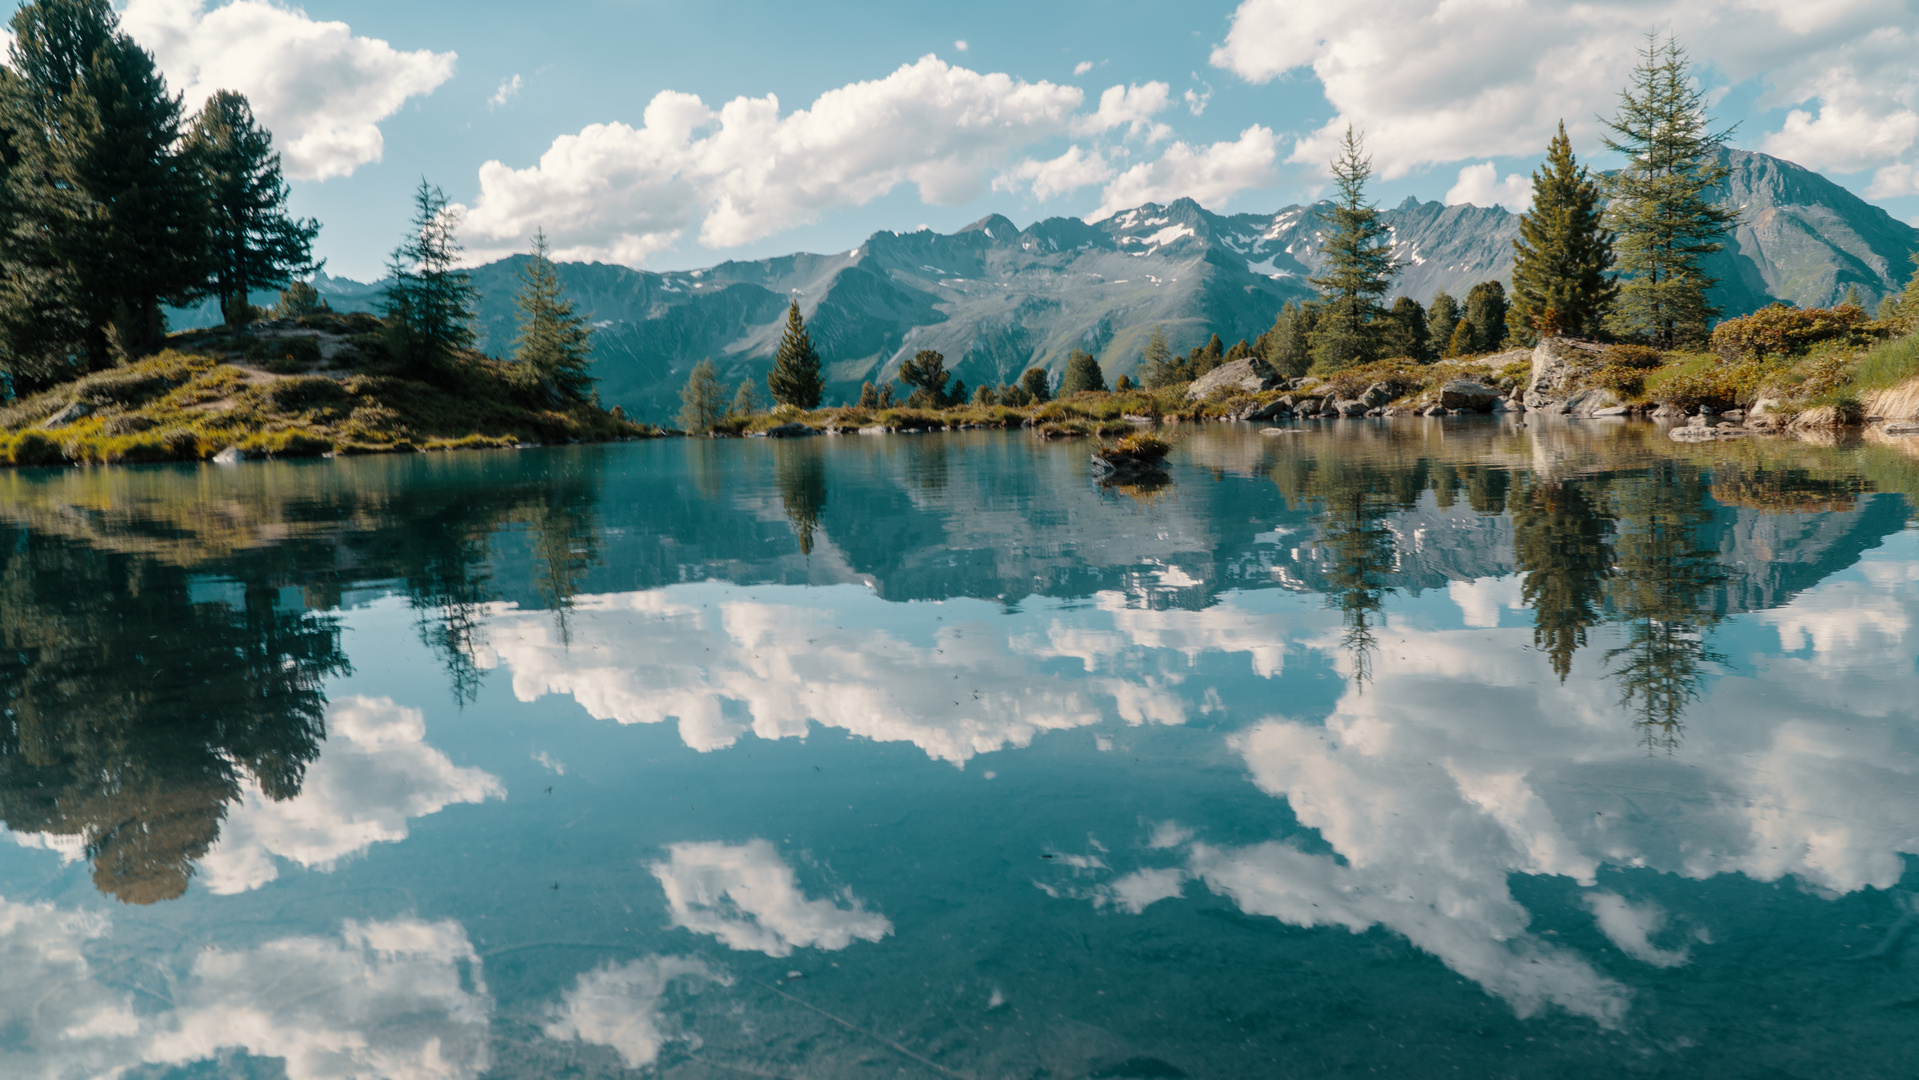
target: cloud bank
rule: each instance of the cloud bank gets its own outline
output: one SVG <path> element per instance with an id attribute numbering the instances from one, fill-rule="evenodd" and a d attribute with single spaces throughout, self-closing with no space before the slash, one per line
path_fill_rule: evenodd
<path id="1" fill-rule="evenodd" d="M 354 35 L 345 22 L 315 20 L 302 11 L 261 0 L 237 0 L 208 10 L 207 0 L 130 0 L 121 16 L 124 29 L 154 55 L 171 88 L 183 93 L 188 111 L 196 109 L 213 92 L 224 89 L 246 93 L 260 122 L 273 132 L 289 177 L 314 181 L 343 176 L 382 157 L 385 142 L 378 124 L 397 112 L 411 98 L 430 93 L 452 77 L 457 54 L 427 50 L 401 51 L 382 40 Z"/>

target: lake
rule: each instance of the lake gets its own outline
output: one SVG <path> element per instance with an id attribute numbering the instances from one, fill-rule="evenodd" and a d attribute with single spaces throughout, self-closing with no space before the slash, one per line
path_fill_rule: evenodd
<path id="1" fill-rule="evenodd" d="M 1919 596 L 1918 459 L 1889 445 L 1675 444 L 1650 424 L 1505 419 L 1344 421 L 1267 434 L 1243 424 L 1183 428 L 1164 474 L 1103 487 L 1082 444 L 1001 432 L 795 440 L 678 440 L 509 452 L 0 474 L 0 820 L 0 1075 L 25 1078 L 726 1077 L 1910 1076 L 1919 1047 Z"/>

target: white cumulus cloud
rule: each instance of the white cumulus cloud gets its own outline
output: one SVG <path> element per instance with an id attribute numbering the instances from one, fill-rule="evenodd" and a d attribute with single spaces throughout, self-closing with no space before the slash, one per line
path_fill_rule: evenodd
<path id="1" fill-rule="evenodd" d="M 662 1003 L 676 983 L 693 990 L 705 981 L 731 986 L 731 977 L 714 971 L 696 957 L 649 956 L 623 964 L 608 964 L 581 974 L 550 1012 L 551 1019 L 542 1029 L 547 1038 L 595 1043 L 615 1049 L 627 1069 L 638 1070 L 654 1063 L 666 1042 L 680 1041 L 699 1046 L 698 1036 L 680 1031 L 663 1012 Z"/>
<path id="2" fill-rule="evenodd" d="M 1457 181 L 1446 193 L 1443 201 L 1448 205 L 1469 204 L 1482 207 L 1501 206 L 1511 212 L 1524 212 L 1530 208 L 1532 199 L 1532 184 L 1529 177 L 1512 173 L 1501 179 L 1492 161 L 1460 168 Z"/>
<path id="3" fill-rule="evenodd" d="M 519 170 L 494 160 L 480 168 L 480 193 L 465 222 L 474 236 L 512 249 L 537 227 L 546 228 L 558 257 L 640 263 L 697 225 L 701 242 L 718 248 L 739 245 L 809 221 L 832 207 L 860 205 L 910 182 L 928 204 L 949 205 L 967 202 L 986 187 L 989 176 L 1025 146 L 1066 132 L 1085 95 L 1078 88 L 976 72 L 928 56 L 875 80 L 854 83 L 825 92 L 807 108 L 782 115 L 777 97 L 736 98 L 713 110 L 695 95 L 664 91 L 648 103 L 639 128 L 618 122 L 593 125 L 555 140 L 537 164 Z"/>
<path id="4" fill-rule="evenodd" d="M 417 709 L 399 706 L 389 699 L 352 696 L 332 703 L 328 710 L 328 737 L 319 759 L 310 766 L 299 795 L 284 801 L 274 802 L 249 783 L 240 801 L 229 809 L 219 840 L 201 862 L 200 877 L 215 894 L 233 894 L 260 887 L 279 875 L 275 856 L 309 867 L 328 867 L 377 843 L 395 843 L 408 837 L 408 819 L 430 815 L 454 803 L 476 803 L 505 796 L 504 784 L 479 768 L 455 766 L 441 751 L 425 743 L 424 715 Z"/>
<path id="5" fill-rule="evenodd" d="M 518 74 L 514 74 L 509 78 L 502 81 L 495 93 L 489 99 L 489 105 L 494 108 L 504 106 L 514 98 L 523 88 L 524 84 L 522 76 Z"/>
<path id="6" fill-rule="evenodd" d="M 261 0 L 237 0 L 209 9 L 206 0 L 130 0 L 121 16 L 125 29 L 154 56 L 173 89 L 183 92 L 190 111 L 219 89 L 246 93 L 260 121 L 273 132 L 290 177 L 318 180 L 349 174 L 362 165 L 381 160 L 384 144 L 379 123 L 397 112 L 409 98 L 429 93 L 452 77 L 457 54 L 427 50 L 401 51 L 382 40 L 355 35 L 345 22 L 314 20 L 302 11 Z"/>
<path id="7" fill-rule="evenodd" d="M 1035 198 L 1043 200 L 1110 179 L 1114 175 L 1111 166 L 1098 150 L 1088 152 L 1075 143 L 1058 157 L 1044 161 L 1028 159 L 1007 170 L 993 181 L 995 190 L 1011 191 L 1029 187 Z"/>
<path id="8" fill-rule="evenodd" d="M 715 937 L 730 948 L 784 958 L 799 946 L 830 950 L 846 949 L 855 940 L 876 942 L 892 932 L 892 923 L 880 913 L 868 911 L 848 889 L 841 892 L 845 907 L 831 899 L 808 899 L 800 890 L 795 873 L 768 840 L 755 839 L 739 845 L 711 842 L 670 844 L 667 861 L 648 865 L 664 889 L 674 925 Z"/>
<path id="9" fill-rule="evenodd" d="M 1088 218 L 1096 221 L 1147 202 L 1167 202 L 1186 196 L 1213 210 L 1244 190 L 1270 186 L 1275 181 L 1276 139 L 1272 130 L 1260 124 L 1246 128 L 1237 140 L 1197 148 L 1182 141 L 1171 143 L 1157 160 L 1132 167 L 1113 179 L 1105 188 L 1100 205 Z"/>
<path id="10" fill-rule="evenodd" d="M 1115 85 L 1102 92 L 1095 114 L 1075 122 L 1075 131 L 1085 134 L 1104 133 L 1124 126 L 1130 136 L 1144 136 L 1151 142 L 1170 136 L 1172 130 L 1166 125 L 1152 122 L 1151 117 L 1168 108 L 1171 102 L 1169 85 L 1161 82 L 1150 82 L 1143 85 Z"/>
<path id="11" fill-rule="evenodd" d="M 1919 48 L 1919 10 L 1896 0 L 1843 0 L 1796 5 L 1782 0 L 1601 0 L 1573 5 L 1541 0 L 1459 4 L 1428 0 L 1363 0 L 1339 6 L 1302 4 L 1286 0 L 1244 0 L 1235 11 L 1227 38 L 1212 54 L 1212 63 L 1257 83 L 1303 71 L 1317 77 L 1336 113 L 1327 124 L 1298 143 L 1291 160 L 1318 165 L 1328 160 L 1348 123 L 1365 132 L 1385 177 L 1399 177 L 1420 166 L 1494 156 L 1540 154 L 1561 119 L 1588 154 L 1598 151 L 1596 115 L 1611 115 L 1649 27 L 1677 36 L 1704 69 L 1737 83 L 1759 79 L 1759 108 L 1792 107 L 1779 131 L 1743 133 L 1769 151 L 1814 168 L 1848 171 L 1879 170 L 1875 188 L 1909 187 L 1919 133 L 1919 69 L 1910 60 Z"/>

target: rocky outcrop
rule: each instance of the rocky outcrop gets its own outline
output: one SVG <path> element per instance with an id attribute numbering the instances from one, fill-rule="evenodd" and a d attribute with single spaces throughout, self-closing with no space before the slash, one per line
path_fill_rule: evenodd
<path id="1" fill-rule="evenodd" d="M 1561 410 L 1570 415 L 1581 417 L 1624 416 L 1630 411 L 1617 394 L 1603 387 L 1578 390 L 1568 396 L 1560 406 Z"/>
<path id="2" fill-rule="evenodd" d="M 1603 363 L 1604 347 L 1597 344 L 1560 337 L 1543 339 L 1532 351 L 1532 370 L 1523 399 L 1527 410 L 1551 410 L 1575 392 L 1580 381 Z"/>
<path id="3" fill-rule="evenodd" d="M 1470 379 L 1456 379 L 1443 384 L 1440 393 L 1440 406 L 1449 410 L 1462 409 L 1477 412 L 1490 412 L 1495 402 L 1501 398 L 1498 389 Z"/>
<path id="4" fill-rule="evenodd" d="M 1203 400 L 1217 392 L 1236 390 L 1251 393 L 1256 393 L 1277 388 L 1285 381 L 1261 358 L 1249 357 L 1223 364 L 1197 379 L 1188 388 L 1187 395 L 1190 400 Z"/>

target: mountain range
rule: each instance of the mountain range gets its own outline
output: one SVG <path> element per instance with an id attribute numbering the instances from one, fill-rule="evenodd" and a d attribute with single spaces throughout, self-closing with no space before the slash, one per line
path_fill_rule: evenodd
<path id="1" fill-rule="evenodd" d="M 1061 372 L 1070 349 L 1083 348 L 1098 356 L 1110 379 L 1136 368 L 1151 328 L 1161 325 L 1174 349 L 1185 350 L 1217 333 L 1228 343 L 1266 331 L 1283 301 L 1312 294 L 1308 279 L 1320 268 L 1321 203 L 1264 214 L 1216 214 L 1182 198 L 1166 205 L 1149 204 L 1094 222 L 1051 217 L 1022 228 L 1000 214 L 951 233 L 881 231 L 844 254 L 797 254 L 686 271 L 650 272 L 617 265 L 568 263 L 558 268 L 567 295 L 593 322 L 601 398 L 639 418 L 664 419 L 677 408 L 677 393 L 694 363 L 711 357 L 728 383 L 752 379 L 762 392 L 789 299 L 797 300 L 827 367 L 829 401 L 853 397 L 864 380 L 883 381 L 918 349 L 937 349 L 966 384 L 1013 382 L 1030 365 Z M 1730 175 L 1716 199 L 1739 212 L 1739 223 L 1707 267 L 1720 281 L 1711 298 L 1730 317 L 1782 300 L 1804 307 L 1829 305 L 1855 287 L 1869 308 L 1907 281 L 1919 231 L 1811 170 L 1753 151 L 1725 150 Z M 1460 298 L 1477 281 L 1510 279 L 1518 216 L 1503 209 L 1408 200 L 1383 212 L 1401 267 L 1393 292 L 1427 303 L 1442 289 Z M 473 268 L 484 348 L 499 354 L 511 348 L 521 256 Z M 322 275 L 315 284 L 337 310 L 368 310 L 378 304 L 382 286 Z M 180 312 L 176 326 L 213 320 L 212 312 Z"/>

